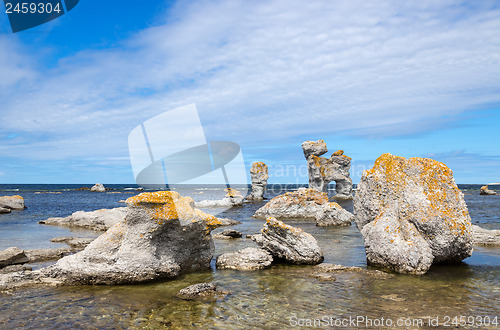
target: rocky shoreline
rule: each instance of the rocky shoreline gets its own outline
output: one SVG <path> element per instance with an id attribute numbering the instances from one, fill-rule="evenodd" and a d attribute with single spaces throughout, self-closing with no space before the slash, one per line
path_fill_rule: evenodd
<path id="1" fill-rule="evenodd" d="M 126 206 L 88 212 L 78 211 L 66 217 L 42 219 L 39 224 L 80 228 L 105 232 L 97 238 L 57 237 L 51 242 L 64 243 L 68 247 L 24 251 L 14 247 L 0 252 L 0 290 L 9 290 L 20 286 L 38 284 L 65 285 L 126 284 L 173 278 L 186 273 L 209 269 L 213 259 L 217 270 L 263 271 L 278 262 L 299 265 L 309 265 L 308 274 L 322 281 L 334 281 L 336 272 L 353 272 L 369 276 L 390 277 L 393 272 L 407 274 L 425 274 L 433 264 L 458 262 L 470 256 L 474 246 L 500 246 L 500 230 L 489 230 L 472 225 L 463 194 L 457 187 L 451 171 L 446 165 L 427 158 L 405 158 L 387 154 L 380 156 L 370 170 L 364 172 L 353 200 L 354 214 L 345 210 L 337 203 L 330 201 L 324 189 L 330 181 L 337 181 L 337 199 L 352 199 L 352 182 L 349 176 L 350 159 L 340 149 L 327 159 L 320 156 L 327 152 L 325 141 L 305 141 L 302 146 L 309 168 L 309 188 L 303 188 L 274 197 L 254 212 L 254 218 L 265 220 L 259 234 L 250 236 L 254 246 L 214 256 L 214 247 L 217 240 L 237 240 L 247 236 L 238 230 L 227 229 L 215 234 L 211 232 L 218 227 L 236 225 L 238 221 L 216 217 L 198 209 L 217 207 L 245 207 L 245 202 L 255 203 L 264 199 L 268 176 L 266 163 L 257 162 L 252 165 L 252 191 L 246 198 L 234 189 L 228 189 L 223 200 L 207 200 L 195 203 L 193 199 L 172 191 L 147 192 L 126 199 Z M 374 270 L 323 263 L 324 255 L 314 236 L 286 222 L 290 219 L 300 219 L 313 222 L 319 227 L 351 226 L 354 221 L 364 241 L 367 264 L 380 269 Z M 209 283 L 203 283 L 180 294 L 188 299 L 223 294 Z M 25 209 L 24 201 L 21 196 L 0 197 L 0 212 Z M 28 264 L 56 259 L 56 264 L 33 271 Z M 93 191 L 101 192 L 107 190 L 98 183 Z"/>

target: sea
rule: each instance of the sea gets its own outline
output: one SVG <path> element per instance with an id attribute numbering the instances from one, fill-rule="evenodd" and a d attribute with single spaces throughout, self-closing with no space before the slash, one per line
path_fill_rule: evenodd
<path id="1" fill-rule="evenodd" d="M 278 329 L 299 327 L 312 328 L 445 328 L 500 329 L 500 248 L 475 247 L 471 257 L 458 264 L 432 266 L 426 275 L 397 275 L 388 279 L 375 278 L 361 273 L 338 273 L 334 281 L 326 281 L 308 276 L 308 266 L 291 265 L 279 263 L 266 270 L 248 271 L 216 270 L 214 266 L 206 271 L 183 275 L 178 278 L 143 284 L 108 286 L 33 286 L 0 293 L 0 328 L 118 329 L 123 328 L 142 329 L 173 328 L 245 329 L 249 328 Z M 0 215 L 0 250 L 15 246 L 24 249 L 52 248 L 65 247 L 63 243 L 52 243 L 50 239 L 63 236 L 82 237 L 97 237 L 100 232 L 63 227 L 42 225 L 37 222 L 52 217 L 64 217 L 81 210 L 85 211 L 126 206 L 121 201 L 140 193 L 135 185 L 106 185 L 110 190 L 100 193 L 77 189 L 88 185 L 29 185 L 1 184 L 0 196 L 21 195 L 25 200 L 27 209 Z M 349 227 L 316 227 L 314 222 L 305 220 L 288 220 L 288 224 L 301 228 L 315 237 L 324 252 L 325 262 L 367 268 L 362 237 L 354 224 Z M 204 209 L 209 213 L 240 221 L 241 224 L 231 227 L 243 233 L 243 239 L 215 240 L 215 255 L 255 246 L 254 242 L 244 236 L 259 233 L 265 220 L 251 218 L 255 211 L 265 204 L 267 200 L 229 209 Z M 500 195 L 479 196 L 480 185 L 458 185 L 464 194 L 473 223 L 488 229 L 500 229 Z M 214 282 L 220 290 L 230 292 L 212 301 L 184 301 L 175 296 L 181 288 L 201 282 Z M 218 199 L 223 195 L 223 187 L 212 186 L 174 187 L 182 196 L 192 196 L 195 200 Z M 266 194 L 267 199 L 289 191 L 297 190 L 301 185 L 269 185 Z M 339 203 L 346 209 L 352 211 L 352 201 Z M 34 269 L 46 266 L 52 262 L 32 264 Z M 333 185 L 328 193 L 333 196 L 335 192 Z M 500 186 L 489 187 L 500 192 Z"/>

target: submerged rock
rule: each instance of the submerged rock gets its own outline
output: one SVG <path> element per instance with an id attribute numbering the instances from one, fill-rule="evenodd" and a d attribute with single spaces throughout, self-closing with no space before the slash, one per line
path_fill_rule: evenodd
<path id="1" fill-rule="evenodd" d="M 364 239 L 367 259 L 369 264 L 405 273 L 423 274 L 428 270 L 432 263 L 461 261 L 472 254 L 472 240 L 470 216 L 462 194 L 454 181 L 452 171 L 445 165 L 432 159 L 420 158 L 406 158 L 385 154 L 377 159 L 373 168 L 363 173 L 354 201 L 356 223 Z"/>
<path id="2" fill-rule="evenodd" d="M 249 270 L 256 270 L 268 268 L 270 267 L 273 260 L 272 255 L 267 251 L 262 249 L 250 247 L 233 253 L 226 253 L 221 255 L 217 257 L 216 264 L 217 269 Z"/>
<path id="3" fill-rule="evenodd" d="M 24 200 L 22 196 L 16 195 L 14 196 L 6 196 L 0 197 L 0 208 L 3 209 L 7 209 L 2 212 L 0 209 L 0 213 L 8 213 L 12 210 L 22 210 L 26 208 Z"/>
<path id="4" fill-rule="evenodd" d="M 90 191 L 93 192 L 105 192 L 106 190 L 106 189 L 103 184 L 99 183 L 97 183 L 92 187 L 91 186 Z"/>
<path id="5" fill-rule="evenodd" d="M 332 181 L 336 181 L 336 193 L 335 198 L 342 199 L 352 199 L 352 180 L 349 173 L 351 158 L 343 154 L 343 150 L 339 150 L 333 153 L 329 159 L 320 156 L 324 154 L 328 151 L 325 143 L 322 139 L 317 141 L 307 141 L 302 144 L 303 151 L 307 161 L 308 165 L 309 183 L 309 187 L 318 191 L 327 193 L 328 189 L 328 184 Z"/>
<path id="6" fill-rule="evenodd" d="M 190 197 L 182 197 L 177 192 L 164 191 L 152 193 L 144 193 L 127 199 L 127 216 L 95 240 L 81 252 L 62 258 L 54 265 L 40 270 L 41 275 L 57 282 L 72 284 L 120 284 L 149 281 L 155 279 L 175 277 L 183 273 L 210 268 L 210 262 L 213 256 L 214 246 L 209 232 L 215 227 L 216 218 L 193 208 L 194 202 Z"/>
<path id="7" fill-rule="evenodd" d="M 177 297 L 184 300 L 204 300 L 208 299 L 211 300 L 216 298 L 219 296 L 226 296 L 229 292 L 217 290 L 216 284 L 210 283 L 198 283 L 200 284 L 195 284 L 180 290 L 177 294 Z"/>
<path id="8" fill-rule="evenodd" d="M 226 229 L 221 232 L 214 235 L 213 236 L 214 238 L 225 239 L 241 238 L 242 237 L 242 233 L 236 230 L 232 229 Z"/>
<path id="9" fill-rule="evenodd" d="M 498 194 L 494 191 L 489 189 L 488 185 L 484 186 L 483 185 L 480 189 L 480 195 L 495 195 Z"/>
<path id="10" fill-rule="evenodd" d="M 239 191 L 234 189 L 228 188 L 225 189 L 226 193 L 225 197 L 220 200 L 205 200 L 195 203 L 196 208 L 206 208 L 225 207 L 240 206 L 243 204 L 244 198 Z"/>
<path id="11" fill-rule="evenodd" d="M 78 211 L 67 217 L 55 218 L 51 218 L 38 222 L 41 224 L 86 228 L 92 230 L 103 231 L 107 230 L 120 221 L 123 220 L 127 212 L 127 207 L 118 207 L 120 208 L 106 209 L 102 209 L 90 212 Z"/>
<path id="12" fill-rule="evenodd" d="M 315 219 L 318 226 L 338 225 L 345 226 L 349 226 L 355 217 L 336 203 L 328 201 L 327 194 L 310 188 L 300 188 L 296 191 L 287 193 L 275 197 L 255 212 L 254 217 L 264 219 L 271 217 L 279 219 Z"/>
<path id="13" fill-rule="evenodd" d="M 284 224 L 283 222 L 272 217 L 269 217 L 264 225 L 260 235 L 254 235 L 252 238 L 261 248 L 267 250 L 275 257 L 283 259 L 291 263 L 298 264 L 316 264 L 321 263 L 324 259 L 323 253 L 316 240 L 311 234 L 305 232 L 301 229 Z"/>
<path id="14" fill-rule="evenodd" d="M 19 264 L 23 264 L 29 262 L 29 258 L 26 256 L 25 251 L 20 249 L 16 247 L 11 247 L 5 250 L 1 251 L 0 252 L 0 268 L 2 268 L 7 266 Z"/>
<path id="15" fill-rule="evenodd" d="M 268 172 L 268 168 L 266 164 L 262 162 L 256 162 L 252 164 L 250 171 L 252 183 L 251 188 L 251 192 L 246 198 L 247 200 L 254 201 L 258 201 L 263 200 L 268 178 L 269 178 Z"/>
<path id="16" fill-rule="evenodd" d="M 500 246 L 500 230 L 490 230 L 482 228 L 476 225 L 472 225 L 472 230 L 474 243 L 475 245 L 490 246 Z"/>

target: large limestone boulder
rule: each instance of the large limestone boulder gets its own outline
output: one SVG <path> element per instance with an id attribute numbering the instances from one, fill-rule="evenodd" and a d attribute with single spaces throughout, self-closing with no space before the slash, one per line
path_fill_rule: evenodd
<path id="1" fill-rule="evenodd" d="M 290 192 L 275 197 L 255 212 L 254 217 L 264 219 L 270 217 L 274 217 L 278 219 L 310 219 L 315 220 L 318 226 L 336 225 L 349 226 L 355 217 L 349 212 L 345 210 L 339 205 L 333 202 L 329 202 L 327 194 L 310 188 L 300 188 L 296 191 Z"/>
<path id="2" fill-rule="evenodd" d="M 85 228 L 93 230 L 102 231 L 108 230 L 110 228 L 120 221 L 124 219 L 127 213 L 127 207 L 118 207 L 120 208 L 106 209 L 102 209 L 88 212 L 82 211 L 78 211 L 67 217 L 53 218 L 48 218 L 47 220 L 39 221 L 39 224 L 64 226 Z"/>
<path id="3" fill-rule="evenodd" d="M 91 243 L 81 252 L 62 258 L 54 265 L 40 271 L 47 278 L 51 278 L 59 282 L 73 284 L 116 284 L 142 282 L 162 278 L 171 278 L 186 272 L 209 268 L 215 246 L 209 232 L 216 226 L 217 218 L 195 209 L 193 200 L 189 197 L 182 197 L 177 192 L 164 191 L 152 193 L 144 193 L 127 199 L 127 216 Z"/>
<path id="4" fill-rule="evenodd" d="M 22 196 L 16 195 L 14 196 L 6 196 L 0 197 L 0 208 L 5 209 L 7 210 L 2 213 L 9 213 L 11 209 L 12 210 L 22 210 L 26 208 L 24 200 Z"/>
<path id="5" fill-rule="evenodd" d="M 106 189 L 103 184 L 99 183 L 97 183 L 92 187 L 91 187 L 90 191 L 95 192 L 105 192 L 106 190 Z"/>
<path id="6" fill-rule="evenodd" d="M 444 164 L 431 159 L 421 158 L 413 158 L 407 159 L 389 154 L 385 154 L 377 159 L 373 168 L 363 173 L 354 201 L 355 220 L 358 228 L 363 236 L 368 263 L 403 273 L 423 274 L 428 270 L 432 263 L 460 261 L 470 256 L 472 252 L 472 238 L 470 217 L 463 195 L 454 181 L 452 171 Z"/>
<path id="7" fill-rule="evenodd" d="M 271 217 L 269 217 L 260 234 L 252 236 L 252 239 L 263 249 L 271 253 L 274 257 L 282 259 L 294 264 L 317 264 L 323 262 L 324 258 L 323 253 L 316 240 L 312 235 L 303 231 L 302 229 L 293 227 L 285 224 L 281 221 Z"/>
<path id="8" fill-rule="evenodd" d="M 332 181 L 336 181 L 336 193 L 335 198 L 342 199 L 352 199 L 352 181 L 349 173 L 351 158 L 343 154 L 343 150 L 339 150 L 333 153 L 329 159 L 320 156 L 327 152 L 326 143 L 322 140 L 316 141 L 307 141 L 302 144 L 303 151 L 308 164 L 309 184 L 309 188 L 315 189 L 321 192 L 328 192 L 328 184 Z"/>
<path id="9" fill-rule="evenodd" d="M 269 177 L 268 172 L 268 168 L 266 164 L 262 162 L 256 162 L 252 164 L 250 171 L 252 183 L 252 189 L 250 194 L 246 198 L 247 200 L 254 201 L 258 201 L 263 200 L 263 198 L 267 184 L 267 181 Z"/>
<path id="10" fill-rule="evenodd" d="M 486 186 L 482 186 L 480 189 L 480 195 L 495 195 L 498 194 L 494 191 L 490 189 L 489 188 L 487 184 Z"/>
<path id="11" fill-rule="evenodd" d="M 217 269 L 249 270 L 256 270 L 268 268 L 270 267 L 273 260 L 272 255 L 267 251 L 262 249 L 250 247 L 233 253 L 226 253 L 221 255 L 217 257 L 216 264 Z"/>
<path id="12" fill-rule="evenodd" d="M 226 193 L 225 197 L 220 200 L 205 200 L 195 203 L 196 208 L 208 208 L 227 207 L 240 206 L 243 204 L 244 198 L 239 191 L 231 188 L 225 189 Z"/>

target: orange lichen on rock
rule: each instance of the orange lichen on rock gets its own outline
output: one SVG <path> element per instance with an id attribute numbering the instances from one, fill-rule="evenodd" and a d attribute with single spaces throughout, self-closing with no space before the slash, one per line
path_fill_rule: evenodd
<path id="1" fill-rule="evenodd" d="M 342 150 L 338 150 L 331 155 L 333 156 L 340 156 L 344 154 L 344 151 Z"/>
<path id="2" fill-rule="evenodd" d="M 266 164 L 262 162 L 254 162 L 252 165 L 251 170 L 250 168 L 250 173 L 256 174 L 258 173 L 267 172 L 267 170 L 268 168 Z"/>
<path id="3" fill-rule="evenodd" d="M 131 197 L 126 200 L 126 204 L 143 207 L 150 213 L 152 219 L 160 225 L 166 220 L 176 219 L 197 221 L 201 219 L 205 222 L 207 229 L 211 230 L 223 224 L 216 217 L 193 207 L 194 203 L 193 199 L 190 197 L 182 197 L 178 192 L 170 191 L 158 191 L 160 192 L 146 193 L 142 193 L 136 196 Z"/>
<path id="4" fill-rule="evenodd" d="M 304 231 L 302 229 L 293 227 L 288 225 L 281 221 L 273 217 L 268 217 L 266 221 L 266 224 L 268 228 L 279 228 L 285 230 L 287 230 L 297 235 L 302 234 L 304 234 Z M 261 230 L 263 231 L 261 232 L 265 233 L 267 229 L 265 228 Z"/>
<path id="5" fill-rule="evenodd" d="M 242 196 L 240 192 L 239 191 L 232 188 L 225 188 L 224 190 L 226 193 L 225 197 L 240 197 Z"/>

